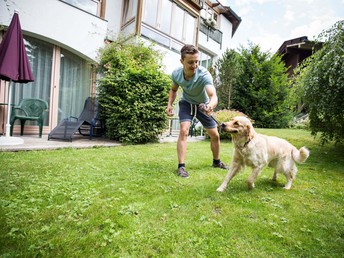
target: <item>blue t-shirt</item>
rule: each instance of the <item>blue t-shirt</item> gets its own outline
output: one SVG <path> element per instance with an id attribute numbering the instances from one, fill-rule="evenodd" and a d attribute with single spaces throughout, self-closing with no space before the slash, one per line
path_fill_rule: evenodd
<path id="1" fill-rule="evenodd" d="M 210 84 L 213 88 L 213 81 L 212 77 L 207 69 L 203 67 L 199 66 L 196 71 L 193 77 L 189 81 L 184 79 L 183 67 L 178 68 L 173 71 L 171 77 L 173 84 L 182 87 L 183 91 L 182 99 L 192 104 L 209 103 L 209 98 L 206 92 L 206 86 Z"/>

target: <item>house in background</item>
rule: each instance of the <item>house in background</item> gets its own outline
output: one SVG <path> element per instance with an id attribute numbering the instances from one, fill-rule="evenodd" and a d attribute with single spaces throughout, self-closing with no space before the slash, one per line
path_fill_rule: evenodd
<path id="1" fill-rule="evenodd" d="M 308 40 L 307 36 L 302 36 L 304 37 L 301 37 L 285 41 L 278 50 L 277 54 L 282 56 L 282 60 L 285 64 L 285 65 L 288 69 L 288 73 L 291 77 L 294 73 L 294 69 L 305 59 L 310 56 L 316 51 L 320 49 L 322 45 L 321 43 L 317 43 L 313 41 Z"/>
<path id="2" fill-rule="evenodd" d="M 209 68 L 230 46 L 231 40 L 241 21 L 240 17 L 229 7 L 222 4 L 220 0 L 67 0 L 13 0 L 11 1 L 0 1 L 0 39 L 10 22 L 15 10 L 18 11 L 29 59 L 35 78 L 34 82 L 26 84 L 16 84 L 13 91 L 12 103 L 18 103 L 21 98 L 40 98 L 49 102 L 49 109 L 46 115 L 43 133 L 47 134 L 64 118 L 71 116 L 77 117 L 81 112 L 86 98 L 96 94 L 96 68 L 99 50 L 105 46 L 105 42 L 115 40 L 121 35 L 134 38 L 138 37 L 147 42 L 154 42 L 157 49 L 164 54 L 165 72 L 169 74 L 174 68 L 180 64 L 180 49 L 186 43 L 198 46 L 200 53 L 200 65 Z M 8 89 L 6 82 L 0 80 L 0 103 L 7 103 Z M 4 129 L 6 122 L 7 106 L 0 105 L 0 133 L 4 133 Z M 26 134 L 37 134 L 37 126 L 28 125 L 25 129 Z M 19 133 L 19 125 L 14 128 L 14 134 Z"/>

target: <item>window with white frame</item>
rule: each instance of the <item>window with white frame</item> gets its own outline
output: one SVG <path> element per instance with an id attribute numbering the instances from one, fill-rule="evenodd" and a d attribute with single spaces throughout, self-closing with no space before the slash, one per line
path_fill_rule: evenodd
<path id="1" fill-rule="evenodd" d="M 124 0 L 122 22 L 122 24 L 125 24 L 129 22 L 135 18 L 137 10 L 137 4 L 138 0 Z"/>
<path id="2" fill-rule="evenodd" d="M 212 56 L 209 54 L 199 49 L 199 57 L 200 63 L 199 65 L 209 69 L 211 66 L 212 68 L 213 62 L 213 56 Z"/>
<path id="3" fill-rule="evenodd" d="M 206 20 L 211 19 L 215 20 L 216 24 L 218 21 L 218 15 L 213 8 L 212 8 L 207 5 L 204 6 L 206 7 L 201 10 L 201 17 L 205 19 Z"/>
<path id="4" fill-rule="evenodd" d="M 182 45 L 187 43 L 192 44 L 196 44 L 197 21 L 197 17 L 192 14 L 174 2 L 167 0 L 143 0 L 143 13 L 141 33 L 142 35 L 170 48 L 179 51 Z"/>
<path id="5" fill-rule="evenodd" d="M 172 12 L 172 8 L 173 6 L 171 1 L 168 1 L 164 0 L 166 1 L 162 1 L 161 12 L 161 16 L 159 26 L 161 31 L 167 34 L 170 34 L 171 32 L 171 24 Z"/>

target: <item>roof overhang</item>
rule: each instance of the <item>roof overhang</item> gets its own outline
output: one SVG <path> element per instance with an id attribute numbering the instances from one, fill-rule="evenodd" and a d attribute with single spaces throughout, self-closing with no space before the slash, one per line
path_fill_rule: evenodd
<path id="1" fill-rule="evenodd" d="M 292 49 L 307 50 L 312 51 L 313 49 L 317 50 L 321 48 L 322 44 L 321 42 L 317 42 L 308 40 L 307 36 L 303 36 L 301 37 L 285 41 L 280 47 L 277 52 L 277 54 L 282 55 L 288 53 L 288 50 Z"/>
<path id="2" fill-rule="evenodd" d="M 224 6 L 221 2 L 220 0 L 207 0 L 207 2 L 211 4 L 212 8 L 213 8 L 219 12 L 220 14 L 224 15 L 224 17 L 232 23 L 232 37 L 233 37 L 242 20 L 229 6 Z"/>

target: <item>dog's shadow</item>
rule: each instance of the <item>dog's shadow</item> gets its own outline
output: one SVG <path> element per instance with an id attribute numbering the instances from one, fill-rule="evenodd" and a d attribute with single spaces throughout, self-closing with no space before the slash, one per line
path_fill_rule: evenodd
<path id="1" fill-rule="evenodd" d="M 260 187 L 270 189 L 279 189 L 283 190 L 283 186 L 284 187 L 286 182 L 283 183 L 282 179 L 272 180 L 271 178 L 265 177 L 260 177 L 255 183 L 255 184 L 257 188 Z"/>
<path id="2" fill-rule="evenodd" d="M 226 192 L 227 191 L 231 192 L 232 195 L 234 192 L 238 194 L 243 192 L 244 191 L 249 192 L 262 191 L 266 192 L 277 191 L 285 191 L 284 187 L 285 183 L 281 180 L 274 181 L 270 178 L 266 177 L 260 177 L 255 183 L 255 188 L 250 190 L 248 189 L 245 181 L 234 182 L 230 182 L 232 183 L 228 185 Z"/>

